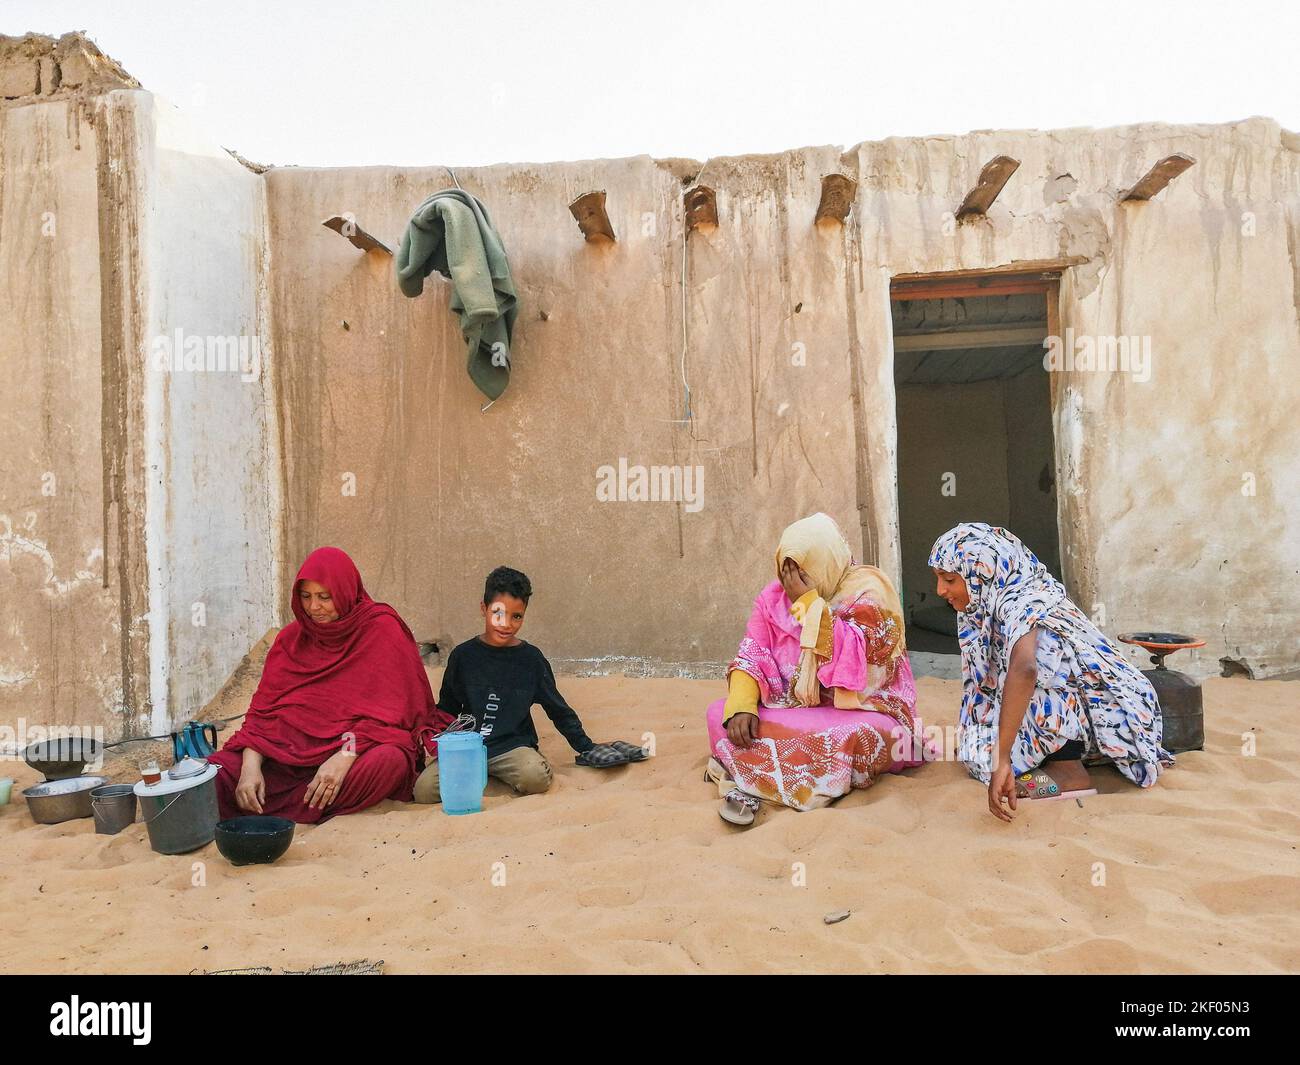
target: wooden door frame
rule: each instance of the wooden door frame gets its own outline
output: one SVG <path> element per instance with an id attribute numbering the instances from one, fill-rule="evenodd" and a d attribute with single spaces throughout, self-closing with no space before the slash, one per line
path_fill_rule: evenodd
<path id="1" fill-rule="evenodd" d="M 890 303 L 901 300 L 953 298 L 1044 293 L 1048 336 L 1060 336 L 1060 286 L 1062 267 L 1052 269 L 1028 270 L 961 271 L 941 274 L 902 274 L 890 279 Z M 1053 412 L 1056 411 L 1059 385 L 1056 374 L 1049 379 Z M 893 353 L 891 333 L 891 359 Z"/>
<path id="2" fill-rule="evenodd" d="M 1002 269 L 923 274 L 899 274 L 890 280 L 890 301 L 971 297 L 1043 293 L 1045 302 L 1046 318 L 1046 336 L 1061 337 L 1060 293 L 1062 272 L 1076 262 L 1035 264 L 1034 268 Z M 1049 380 L 1052 428 L 1052 443 L 1057 489 L 1057 526 L 1058 548 L 1063 580 L 1067 557 L 1060 487 L 1062 483 L 1061 454 L 1057 433 L 1059 406 L 1060 373 L 1050 373 Z M 900 560 L 902 551 L 901 530 L 901 501 L 898 491 L 899 479 L 895 469 L 895 520 L 897 524 Z M 895 351 L 891 328 L 890 356 L 892 370 Z M 897 391 L 895 387 L 895 422 L 897 422 Z"/>

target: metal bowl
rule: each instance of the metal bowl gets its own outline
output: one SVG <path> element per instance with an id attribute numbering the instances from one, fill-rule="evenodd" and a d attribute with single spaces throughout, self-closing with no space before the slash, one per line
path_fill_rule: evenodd
<path id="1" fill-rule="evenodd" d="M 29 787 L 22 792 L 33 820 L 42 824 L 55 824 L 74 819 L 91 817 L 93 813 L 91 790 L 109 783 L 109 778 L 95 775 L 84 775 L 45 782 Z"/>
<path id="2" fill-rule="evenodd" d="M 220 821 L 216 827 L 215 838 L 219 852 L 234 865 L 273 863 L 287 851 L 293 839 L 295 822 L 284 818 L 259 815 L 248 815 Z"/>
<path id="3" fill-rule="evenodd" d="M 1120 634 L 1117 638 L 1124 642 L 1141 646 L 1150 650 L 1160 649 L 1170 652 L 1185 648 L 1197 648 L 1205 646 L 1205 640 L 1198 637 L 1168 632 L 1133 632 Z"/>
<path id="4" fill-rule="evenodd" d="M 28 765 L 43 774 L 48 782 L 82 775 L 87 764 L 97 762 L 103 749 L 90 739 L 58 738 L 32 744 L 25 749 L 24 758 Z"/>

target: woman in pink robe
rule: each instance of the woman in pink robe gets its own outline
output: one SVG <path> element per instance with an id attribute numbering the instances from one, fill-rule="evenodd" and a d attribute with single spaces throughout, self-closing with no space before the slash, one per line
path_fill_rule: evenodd
<path id="1" fill-rule="evenodd" d="M 776 578 L 758 595 L 737 653 L 728 670 L 729 696 L 709 706 L 710 773 L 725 797 L 719 814 L 734 824 L 751 824 L 761 800 L 805 810 L 823 805 L 855 788 L 867 788 L 877 776 L 923 762 L 914 682 L 906 654 L 901 604 L 891 582 L 877 568 L 855 564 L 845 536 L 830 516 L 819 513 L 791 525 L 783 534 L 775 558 Z"/>

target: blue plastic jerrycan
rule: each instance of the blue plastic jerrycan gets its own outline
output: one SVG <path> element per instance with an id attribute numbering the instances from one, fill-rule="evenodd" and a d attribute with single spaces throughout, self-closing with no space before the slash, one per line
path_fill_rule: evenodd
<path id="1" fill-rule="evenodd" d="M 439 791 L 444 812 L 451 815 L 481 812 L 483 794 L 487 781 L 487 756 L 482 735 L 475 731 L 443 733 L 437 737 L 439 773 Z"/>

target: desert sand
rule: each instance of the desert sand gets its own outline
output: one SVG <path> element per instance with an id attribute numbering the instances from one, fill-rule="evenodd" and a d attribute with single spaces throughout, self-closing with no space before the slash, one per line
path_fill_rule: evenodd
<path id="1" fill-rule="evenodd" d="M 519 798 L 492 782 L 481 814 L 454 818 L 437 808 L 390 803 L 314 827 L 299 827 L 291 850 L 274 866 L 231 867 L 211 844 L 191 855 L 154 854 L 140 822 L 114 837 L 95 835 L 91 819 L 43 827 L 32 822 L 18 791 L 39 778 L 25 764 L 9 762 L 3 773 L 15 777 L 14 799 L 0 810 L 0 903 L 6 918 L 3 971 L 81 973 L 218 971 L 266 965 L 276 971 L 364 959 L 384 962 L 384 972 L 809 972 L 1300 972 L 1300 816 L 1296 812 L 1300 735 L 1300 684 L 1217 678 L 1206 683 L 1206 750 L 1185 754 L 1152 790 L 1140 791 L 1109 770 L 1094 773 L 1102 794 L 1084 801 L 1025 804 L 1011 826 L 987 813 L 984 790 L 953 761 L 928 764 L 807 814 L 767 806 L 751 830 L 734 829 L 716 816 L 716 788 L 702 779 L 707 755 L 703 708 L 723 690 L 716 680 L 562 678 L 562 686 L 596 740 L 653 738 L 655 758 L 606 772 L 580 767 L 540 710 L 534 711 L 544 752 L 557 769 L 550 794 Z M 919 680 L 921 713 L 927 725 L 952 726 L 957 711 L 957 681 Z M 257 670 L 246 670 L 202 716 L 237 714 L 250 695 Z M 104 767 L 110 776 L 133 780 L 138 747 Z M 849 919 L 827 926 L 823 915 L 845 909 Z M 1242 754 L 1245 733 L 1254 733 L 1255 755 Z"/>

